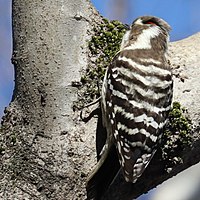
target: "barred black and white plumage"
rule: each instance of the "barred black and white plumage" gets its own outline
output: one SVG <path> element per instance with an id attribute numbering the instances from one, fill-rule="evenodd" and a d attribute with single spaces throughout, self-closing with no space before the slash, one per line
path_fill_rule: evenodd
<path id="1" fill-rule="evenodd" d="M 126 181 L 135 183 L 142 174 L 156 151 L 158 144 L 163 132 L 163 128 L 166 123 L 168 114 L 170 108 L 172 97 L 172 89 L 173 85 L 171 71 L 166 58 L 170 26 L 163 20 L 159 18 L 151 16 L 145 16 L 136 19 L 132 24 L 129 31 L 124 35 L 119 53 L 114 57 L 112 63 L 108 67 L 105 76 L 102 89 L 102 97 L 101 104 L 103 124 L 107 131 L 107 139 L 102 158 L 99 162 L 101 166 L 111 146 L 115 144 L 118 154 L 120 164 Z"/>
<path id="2" fill-rule="evenodd" d="M 104 124 L 107 129 L 109 137 L 114 137 L 114 142 L 117 147 L 120 163 L 122 167 L 126 181 L 134 183 L 141 174 L 150 161 L 156 150 L 159 139 L 162 135 L 162 129 L 166 122 L 168 112 L 170 108 L 172 96 L 172 82 L 171 71 L 165 56 L 167 48 L 169 25 L 162 20 L 155 17 L 147 16 L 136 19 L 133 23 L 130 30 L 126 33 L 123 39 L 120 52 L 116 55 L 111 64 L 108 68 L 104 80 L 102 92 L 102 109 L 104 116 Z"/>

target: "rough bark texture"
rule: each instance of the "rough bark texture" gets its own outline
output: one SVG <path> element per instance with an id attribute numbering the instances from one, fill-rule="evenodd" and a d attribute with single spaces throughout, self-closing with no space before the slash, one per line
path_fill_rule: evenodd
<path id="1" fill-rule="evenodd" d="M 3 120 L 0 145 L 1 149 L 0 166 L 0 199 L 85 199 L 85 181 L 88 174 L 90 165 L 95 159 L 93 150 L 95 147 L 94 139 L 95 127 L 95 119 L 86 125 L 78 119 L 79 114 L 73 112 L 72 107 L 73 101 L 77 100 L 77 88 L 72 87 L 71 82 L 80 80 L 81 70 L 87 67 L 87 39 L 89 39 L 92 28 L 93 20 L 99 18 L 95 11 L 88 0 L 77 1 L 65 0 L 67 1 L 51 0 L 40 1 L 36 0 L 13 0 L 13 38 L 14 50 L 12 59 L 15 69 L 15 90 L 12 102 L 6 110 Z"/>
<path id="2" fill-rule="evenodd" d="M 92 33 L 92 26 L 99 16 L 87 0 L 75 1 L 67 0 L 63 1 L 55 0 L 38 1 L 34 0 L 13 0 L 13 34 L 14 44 L 13 61 L 15 69 L 15 90 L 11 105 L 6 109 L 1 129 L 0 142 L 0 199 L 6 200 L 19 199 L 40 199 L 45 200 L 86 199 L 85 185 L 86 178 L 96 162 L 95 145 L 95 138 L 96 118 L 85 124 L 79 119 L 79 113 L 73 112 L 72 107 L 73 101 L 77 100 L 77 88 L 72 87 L 71 82 L 80 80 L 81 70 L 87 67 L 87 41 Z M 199 130 L 200 110 L 198 106 L 200 90 L 199 80 L 200 76 L 199 70 L 200 60 L 200 33 L 187 39 L 171 44 L 170 51 L 171 62 L 176 75 L 174 98 L 187 108 L 195 126 L 193 135 L 194 141 L 192 148 L 183 153 L 183 163 L 176 165 L 169 174 L 164 170 L 164 165 L 159 159 L 159 155 L 155 157 L 138 183 L 134 185 L 124 183 L 123 180 L 114 185 L 114 191 L 112 187 L 105 198 L 114 200 L 121 199 L 125 200 L 136 197 L 184 169 L 196 163 L 200 160 Z"/>

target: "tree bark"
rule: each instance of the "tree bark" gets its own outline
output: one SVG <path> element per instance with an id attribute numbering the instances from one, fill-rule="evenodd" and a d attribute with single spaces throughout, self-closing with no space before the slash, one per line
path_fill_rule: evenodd
<path id="1" fill-rule="evenodd" d="M 73 102 L 77 100 L 77 88 L 72 86 L 72 81 L 80 81 L 81 72 L 88 66 L 88 40 L 91 36 L 93 25 L 100 21 L 100 17 L 88 0 L 75 1 L 65 0 L 67 1 L 51 0 L 42 1 L 32 0 L 13 0 L 13 62 L 15 70 L 15 87 L 12 101 L 5 111 L 1 128 L 0 143 L 0 198 L 5 200 L 14 199 L 46 199 L 50 200 L 79 199 L 86 199 L 85 184 L 87 176 L 96 163 L 95 145 L 96 119 L 94 118 L 86 124 L 81 121 L 78 112 L 74 112 L 72 108 Z M 112 187 L 104 199 L 130 199 L 138 196 L 186 168 L 200 161 L 199 134 L 200 107 L 198 107 L 199 81 L 200 47 L 193 44 L 199 44 L 200 34 L 186 40 L 175 43 L 170 48 L 172 65 L 176 73 L 174 98 L 180 101 L 187 109 L 194 123 L 193 145 L 187 152 L 183 152 L 183 163 L 175 166 L 170 173 L 163 173 L 163 167 L 159 159 L 155 158 L 146 171 L 142 179 L 135 185 L 128 185 L 121 181 L 113 191 Z"/>
<path id="2" fill-rule="evenodd" d="M 73 112 L 72 107 L 73 101 L 77 100 L 77 88 L 73 87 L 71 82 L 80 80 L 81 72 L 87 65 L 88 40 L 92 30 L 92 25 L 98 16 L 88 0 L 77 1 L 72 1 L 68 0 L 64 1 L 54 0 L 43 1 L 33 0 L 13 0 L 13 55 L 12 60 L 15 70 L 15 87 L 12 101 L 6 110 L 3 119 L 1 134 L 0 195 L 1 199 L 85 199 L 85 180 L 91 165 L 95 159 L 93 151 L 95 147 L 94 138 L 96 120 L 94 118 L 87 126 L 79 120 L 79 113 Z"/>

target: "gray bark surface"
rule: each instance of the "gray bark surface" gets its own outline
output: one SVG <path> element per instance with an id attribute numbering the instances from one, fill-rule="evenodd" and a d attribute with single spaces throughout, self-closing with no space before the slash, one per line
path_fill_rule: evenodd
<path id="1" fill-rule="evenodd" d="M 200 96 L 200 58 L 200 33 L 198 33 L 185 39 L 180 41 L 174 42 L 170 44 L 169 52 L 170 60 L 173 70 L 175 76 L 174 81 L 174 101 L 178 101 L 182 103 L 180 104 L 186 108 L 187 108 L 188 113 L 193 123 L 194 128 L 196 137 L 199 137 L 200 114 L 199 98 Z"/>
<path id="2" fill-rule="evenodd" d="M 72 81 L 80 81 L 81 71 L 86 68 L 88 59 L 87 52 L 88 40 L 92 30 L 92 23 L 98 16 L 88 0 L 76 1 L 72 1 L 68 0 L 64 1 L 54 0 L 43 1 L 33 0 L 13 0 L 13 56 L 12 60 L 15 68 L 15 89 L 13 98 L 11 104 L 6 110 L 2 126 L 2 132 L 0 140 L 1 153 L 0 162 L 0 199 L 10 200 L 17 199 L 85 199 L 85 182 L 89 169 L 90 165 L 94 160 L 94 154 L 93 150 L 95 146 L 93 133 L 95 132 L 95 118 L 86 126 L 79 118 L 79 113 L 73 112 L 72 107 L 73 103 L 77 98 L 77 88 L 71 86 Z"/>
<path id="3" fill-rule="evenodd" d="M 13 61 L 15 69 L 15 89 L 12 101 L 6 110 L 1 129 L 0 142 L 0 199 L 6 200 L 21 199 L 61 200 L 86 199 L 85 185 L 87 176 L 96 163 L 95 140 L 96 119 L 94 118 L 86 124 L 81 121 L 78 112 L 74 112 L 72 108 L 73 102 L 77 100 L 77 88 L 72 86 L 72 81 L 80 81 L 81 72 L 88 64 L 88 40 L 92 34 L 92 27 L 100 18 L 96 12 L 87 0 L 75 1 L 68 0 L 64 1 L 52 0 L 45 1 L 29 0 L 13 0 Z M 155 159 L 144 174 L 144 178 L 135 186 L 122 182 L 112 189 L 105 199 L 130 199 L 138 196 L 188 167 L 200 161 L 199 136 L 200 109 L 198 105 L 200 92 L 199 85 L 200 75 L 199 71 L 200 59 L 200 33 L 184 40 L 172 43 L 170 47 L 170 58 L 175 74 L 175 86 L 174 99 L 179 101 L 187 108 L 194 125 L 194 143 L 191 149 L 183 153 L 183 163 L 176 166 L 168 173 L 163 174 L 159 161 Z"/>

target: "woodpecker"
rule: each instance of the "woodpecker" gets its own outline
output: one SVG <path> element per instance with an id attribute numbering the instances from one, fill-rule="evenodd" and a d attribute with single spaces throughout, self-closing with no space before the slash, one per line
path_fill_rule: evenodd
<path id="1" fill-rule="evenodd" d="M 122 40 L 120 50 L 115 56 L 106 71 L 102 88 L 101 101 L 102 123 L 105 128 L 107 133 L 107 137 L 105 145 L 102 151 L 102 156 L 98 163 L 96 168 L 90 177 L 89 182 L 99 173 L 114 145 L 118 156 L 119 165 L 124 177 L 127 182 L 135 183 L 148 165 L 156 151 L 163 133 L 163 128 L 167 121 L 172 99 L 173 89 L 172 73 L 166 57 L 168 47 L 170 26 L 162 19 L 152 16 L 143 16 L 135 19 L 129 29 L 125 34 Z"/>

